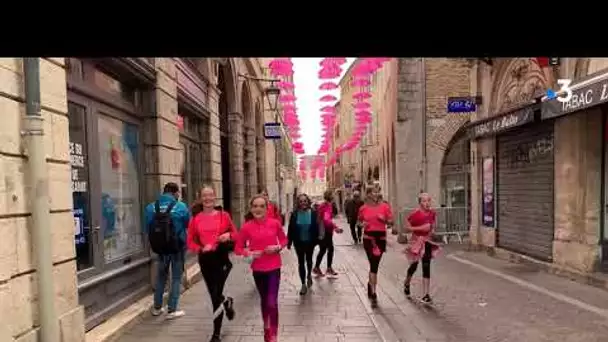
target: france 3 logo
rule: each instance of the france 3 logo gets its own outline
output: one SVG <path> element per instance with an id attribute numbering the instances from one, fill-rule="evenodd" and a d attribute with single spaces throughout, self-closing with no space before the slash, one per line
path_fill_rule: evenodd
<path id="1" fill-rule="evenodd" d="M 572 89 L 569 87 L 573 80 L 567 79 L 557 79 L 557 84 L 561 87 L 556 93 L 554 90 L 550 89 L 547 90 L 546 95 L 549 100 L 555 99 L 559 102 L 562 103 L 569 102 L 573 95 Z"/>

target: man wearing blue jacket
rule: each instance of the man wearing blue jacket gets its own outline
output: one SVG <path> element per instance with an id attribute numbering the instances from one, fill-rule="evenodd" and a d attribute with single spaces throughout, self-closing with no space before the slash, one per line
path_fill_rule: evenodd
<path id="1" fill-rule="evenodd" d="M 171 204 L 173 204 L 170 215 L 178 242 L 180 251 L 173 254 L 158 255 L 157 272 L 157 278 L 154 297 L 154 305 L 152 309 L 152 315 L 156 316 L 161 315 L 164 311 L 162 307 L 164 291 L 168 276 L 169 270 L 171 268 L 171 285 L 168 300 L 168 308 L 167 319 L 172 319 L 185 315 L 184 310 L 177 310 L 181 287 L 181 282 L 184 269 L 186 240 L 186 236 L 190 215 L 188 208 L 184 203 L 179 200 L 179 187 L 176 183 L 170 182 L 165 185 L 162 193 L 157 200 L 147 205 L 145 209 L 145 219 L 144 232 L 148 235 L 150 226 L 155 219 L 156 207 L 156 202 L 159 201 L 159 207 L 161 212 L 165 212 Z"/>

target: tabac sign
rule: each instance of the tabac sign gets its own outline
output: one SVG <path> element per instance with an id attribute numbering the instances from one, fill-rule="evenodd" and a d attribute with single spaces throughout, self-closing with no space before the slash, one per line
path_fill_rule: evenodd
<path id="1" fill-rule="evenodd" d="M 548 119 L 557 117 L 594 106 L 603 103 L 608 102 L 608 79 L 603 79 L 600 81 L 579 87 L 575 85 L 570 88 L 577 88 L 575 89 L 571 89 L 572 94 L 569 101 L 561 102 L 556 98 L 542 103 L 541 119 Z"/>
<path id="2" fill-rule="evenodd" d="M 473 139 L 496 134 L 534 121 L 534 112 L 537 106 L 528 106 L 518 110 L 512 111 L 480 123 L 472 123 L 471 134 Z"/>

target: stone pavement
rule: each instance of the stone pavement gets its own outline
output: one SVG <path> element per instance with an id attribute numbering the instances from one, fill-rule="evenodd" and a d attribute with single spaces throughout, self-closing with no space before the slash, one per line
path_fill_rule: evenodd
<path id="1" fill-rule="evenodd" d="M 458 244 L 446 246 L 440 256 L 433 261 L 431 291 L 435 304 L 429 308 L 406 299 L 401 291 L 407 263 L 394 236 L 389 235 L 388 251 L 383 258 L 379 274 L 378 307 L 373 309 L 369 305 L 365 289 L 368 265 L 361 245 L 352 245 L 349 231 L 345 229 L 344 234 L 336 236 L 335 266 L 340 275 L 335 281 L 324 278 L 316 280 L 310 292 L 304 297 L 298 296 L 299 284 L 294 251 L 285 251 L 280 296 L 280 324 L 279 341 L 333 341 L 476 342 L 500 342 L 504 341 L 549 342 L 608 342 L 608 292 L 519 265 L 497 260 L 480 253 L 468 253 Z M 148 341 L 208 341 L 211 330 L 211 310 L 205 286 L 201 281 L 182 296 L 182 307 L 188 315 L 175 321 L 165 321 L 161 318 L 147 318 L 119 340 L 123 342 Z M 234 321 L 225 323 L 223 341 L 262 342 L 262 326 L 257 295 L 248 266 L 237 261 L 227 285 L 227 293 L 236 298 L 237 317 Z M 416 274 L 411 289 L 415 296 L 420 296 L 420 274 Z M 346 228 L 345 222 L 339 220 L 339 224 Z"/>
<path id="2" fill-rule="evenodd" d="M 335 267 L 342 274 L 336 279 L 319 278 L 306 296 L 299 296 L 300 283 L 297 271 L 297 263 L 294 251 L 285 250 L 283 254 L 283 267 L 279 301 L 280 315 L 279 341 L 313 341 L 317 342 L 330 341 L 366 342 L 383 341 L 376 327 L 364 289 L 358 278 L 349 273 L 349 265 L 337 249 Z M 166 321 L 160 317 L 148 317 L 118 340 L 122 342 L 208 341 L 212 329 L 211 308 L 205 284 L 201 281 L 195 285 L 181 297 L 181 308 L 186 311 L 186 316 L 172 321 Z M 234 257 L 233 261 L 235 265 L 228 280 L 226 294 L 234 297 L 237 316 L 233 321 L 224 320 L 222 341 L 263 342 L 262 322 L 259 310 L 259 300 L 248 265 L 241 262 L 239 257 Z"/>

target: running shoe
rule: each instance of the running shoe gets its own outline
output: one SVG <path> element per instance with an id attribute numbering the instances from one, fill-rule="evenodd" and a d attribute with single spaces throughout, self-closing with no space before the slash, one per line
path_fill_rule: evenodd
<path id="1" fill-rule="evenodd" d="M 153 316 L 157 316 L 161 315 L 164 311 L 165 310 L 161 307 L 162 308 L 156 308 L 152 307 L 151 312 L 151 313 Z"/>
<path id="2" fill-rule="evenodd" d="M 313 283 L 313 281 L 311 276 L 309 276 L 307 280 L 307 284 L 306 282 L 307 287 L 311 287 Z"/>
<path id="3" fill-rule="evenodd" d="M 308 290 L 306 285 L 304 284 L 303 284 L 299 293 L 299 294 L 303 296 L 304 295 L 306 295 L 307 291 Z"/>
<path id="4" fill-rule="evenodd" d="M 320 269 L 321 268 L 315 267 L 312 271 L 312 272 L 315 276 L 322 277 L 325 275 Z"/>
<path id="5" fill-rule="evenodd" d="M 329 276 L 334 276 L 334 277 L 338 275 L 338 274 L 333 268 L 329 268 L 326 270 L 326 274 Z"/>
<path id="6" fill-rule="evenodd" d="M 377 298 L 377 293 L 372 293 L 370 297 L 372 307 L 376 307 L 378 303 Z"/>
<path id="7" fill-rule="evenodd" d="M 212 335 L 212 336 L 209 342 L 221 342 L 221 338 L 217 335 Z"/>
<path id="8" fill-rule="evenodd" d="M 226 315 L 226 316 L 228 319 L 229 320 L 233 320 L 235 316 L 235 311 L 233 306 L 234 304 L 234 299 L 231 297 L 227 297 L 223 303 Z"/>
<path id="9" fill-rule="evenodd" d="M 175 319 L 181 317 L 185 315 L 185 312 L 182 310 L 177 310 L 173 311 L 167 313 L 166 319 L 170 319 L 168 320 Z"/>
<path id="10" fill-rule="evenodd" d="M 403 290 L 405 294 L 409 299 L 410 295 L 411 297 L 410 284 L 408 284 L 404 283 L 404 284 Z"/>
<path id="11" fill-rule="evenodd" d="M 425 304 L 431 304 L 433 303 L 432 299 L 429 294 L 426 294 L 423 298 L 422 296 L 421 302 Z"/>

